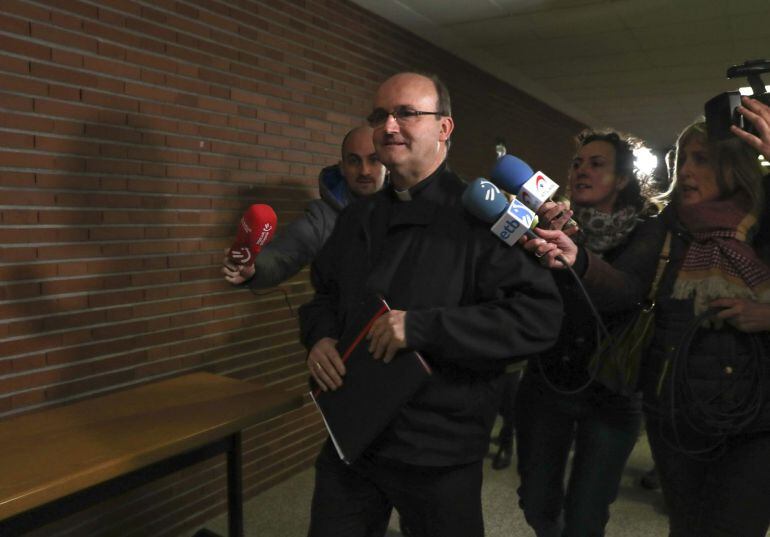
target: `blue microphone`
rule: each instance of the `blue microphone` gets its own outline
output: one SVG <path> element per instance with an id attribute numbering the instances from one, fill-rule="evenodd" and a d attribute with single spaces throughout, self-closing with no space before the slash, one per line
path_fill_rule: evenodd
<path id="1" fill-rule="evenodd" d="M 505 210 L 508 204 L 508 200 L 504 193 L 493 183 L 483 178 L 477 178 L 467 187 L 462 196 L 461 200 L 464 207 L 472 214 L 481 220 L 490 223 L 495 221 Z"/>
<path id="2" fill-rule="evenodd" d="M 522 187 L 534 174 L 532 168 L 522 160 L 510 154 L 507 154 L 498 159 L 490 175 L 491 181 L 501 189 L 512 194 L 517 195 Z"/>
<path id="3" fill-rule="evenodd" d="M 496 185 L 482 178 L 478 178 L 468 186 L 462 196 L 462 203 L 466 210 L 484 222 L 493 223 L 491 231 L 508 245 L 513 245 L 526 233 L 531 239 L 537 236 L 529 229 L 538 222 L 536 214 L 518 200 L 514 199 L 509 203 L 505 195 Z"/>
<path id="4" fill-rule="evenodd" d="M 552 197 L 560 186 L 541 171 L 534 172 L 524 161 L 512 155 L 503 155 L 497 162 L 491 174 L 492 181 L 503 190 L 515 195 L 520 201 L 533 211 L 538 211 L 545 201 L 552 201 Z M 575 221 L 571 219 L 563 226 L 567 228 L 577 225 Z"/>

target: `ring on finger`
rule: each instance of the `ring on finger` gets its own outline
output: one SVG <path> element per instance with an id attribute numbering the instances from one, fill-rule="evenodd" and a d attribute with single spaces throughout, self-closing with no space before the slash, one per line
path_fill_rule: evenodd
<path id="1" fill-rule="evenodd" d="M 535 254 L 534 254 L 536 258 L 541 258 L 545 255 L 544 251 L 543 253 L 538 253 L 540 252 L 535 251 Z"/>

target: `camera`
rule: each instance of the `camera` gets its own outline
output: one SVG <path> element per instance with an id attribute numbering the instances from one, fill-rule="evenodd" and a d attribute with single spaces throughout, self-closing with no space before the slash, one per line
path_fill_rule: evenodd
<path id="1" fill-rule="evenodd" d="M 710 141 L 718 141 L 727 139 L 733 136 L 730 130 L 730 125 L 735 125 L 753 134 L 757 134 L 752 124 L 741 115 L 735 108 L 741 104 L 741 95 L 739 91 L 733 91 L 720 94 L 705 103 L 705 113 L 708 137 Z M 763 73 L 770 72 L 770 62 L 763 60 L 748 60 L 744 64 L 733 66 L 727 69 L 726 75 L 728 79 L 743 77 L 747 78 L 754 94 L 750 97 L 770 106 L 770 93 L 765 92 L 765 86 L 760 76 Z"/>

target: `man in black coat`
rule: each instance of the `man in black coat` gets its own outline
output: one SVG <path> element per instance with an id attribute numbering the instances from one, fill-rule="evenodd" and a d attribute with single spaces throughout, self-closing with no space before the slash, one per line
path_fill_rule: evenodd
<path id="1" fill-rule="evenodd" d="M 361 302 L 375 294 L 382 294 L 394 309 L 376 320 L 367 337 L 374 359 L 397 360 L 400 349 L 419 350 L 431 365 L 433 374 L 359 459 L 346 466 L 328 441 L 316 461 L 316 480 L 309 536 L 372 536 L 385 534 L 392 506 L 398 510 L 411 536 L 480 537 L 484 534 L 481 506 L 482 463 L 500 396 L 505 365 L 543 351 L 553 344 L 560 328 L 562 304 L 551 275 L 520 248 L 510 248 L 492 234 L 488 226 L 464 211 L 460 200 L 466 184 L 446 166 L 448 142 L 454 127 L 448 93 L 438 78 L 404 72 L 387 79 L 377 91 L 369 119 L 379 160 L 390 170 L 391 184 L 380 192 L 347 208 L 339 217 L 336 228 L 311 267 L 316 295 L 300 310 L 301 336 L 309 352 L 306 365 L 323 390 L 337 390 L 345 381 L 345 368 L 335 344 Z"/>

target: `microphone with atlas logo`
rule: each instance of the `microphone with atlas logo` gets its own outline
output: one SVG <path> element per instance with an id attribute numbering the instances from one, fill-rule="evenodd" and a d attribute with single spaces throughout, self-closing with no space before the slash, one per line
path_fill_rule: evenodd
<path id="1" fill-rule="evenodd" d="M 515 195 L 522 203 L 535 212 L 547 201 L 552 201 L 552 197 L 560 186 L 541 171 L 533 172 L 532 168 L 522 160 L 512 155 L 503 155 L 497 162 L 490 176 L 493 183 L 503 190 Z M 571 219 L 564 225 L 564 229 L 578 225 L 575 221 Z"/>

